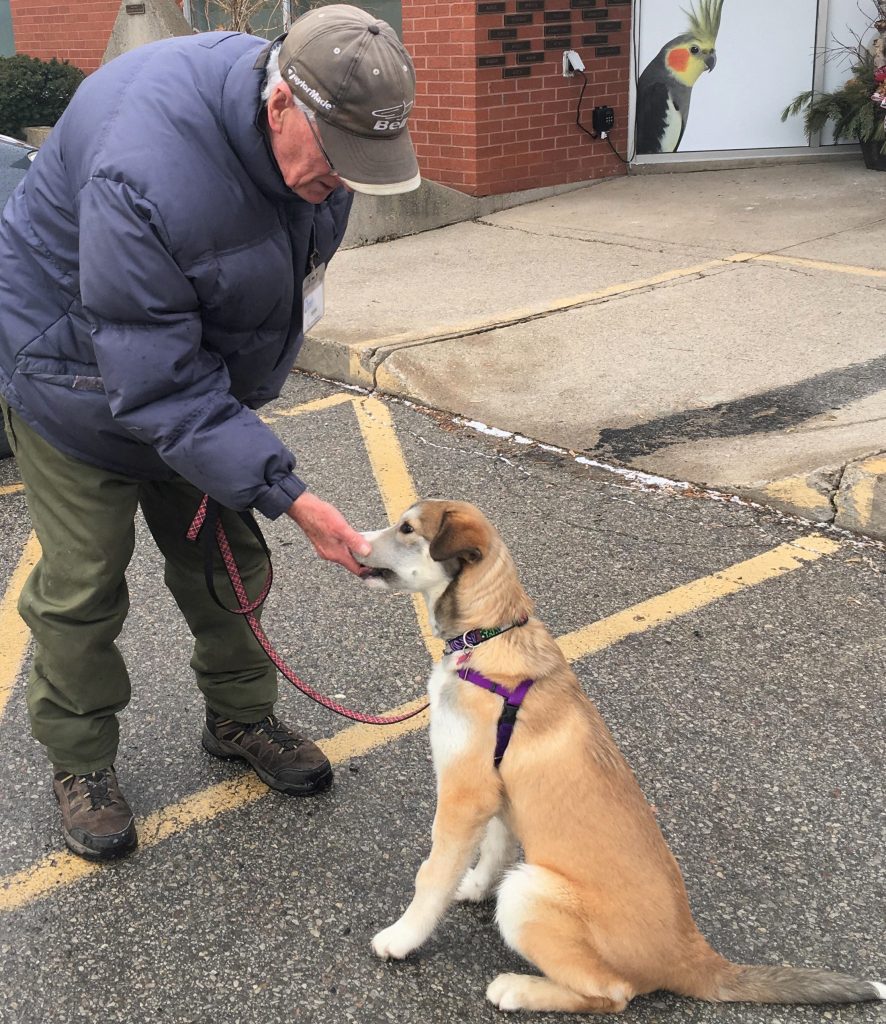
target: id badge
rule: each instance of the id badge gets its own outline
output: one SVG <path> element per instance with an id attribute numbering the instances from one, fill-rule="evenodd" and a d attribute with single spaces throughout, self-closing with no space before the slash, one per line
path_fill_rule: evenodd
<path id="1" fill-rule="evenodd" d="M 325 279 L 325 264 L 319 264 L 305 277 L 303 288 L 303 330 L 306 334 L 316 325 L 323 316 L 325 311 L 325 297 L 324 293 Z"/>

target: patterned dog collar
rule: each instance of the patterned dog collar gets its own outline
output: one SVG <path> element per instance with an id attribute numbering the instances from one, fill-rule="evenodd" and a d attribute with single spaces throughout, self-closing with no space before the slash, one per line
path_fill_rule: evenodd
<path id="1" fill-rule="evenodd" d="M 470 630 L 456 637 L 446 640 L 444 648 L 444 655 L 450 654 L 473 649 L 481 643 L 494 638 L 512 629 L 525 625 L 530 618 L 526 616 L 508 626 L 498 628 Z"/>

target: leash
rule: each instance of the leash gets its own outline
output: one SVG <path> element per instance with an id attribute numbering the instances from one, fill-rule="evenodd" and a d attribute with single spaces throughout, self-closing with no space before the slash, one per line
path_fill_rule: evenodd
<path id="1" fill-rule="evenodd" d="M 426 710 L 428 704 L 405 714 L 393 716 L 375 716 L 352 710 L 320 693 L 302 680 L 295 673 L 277 653 L 264 631 L 255 613 L 259 610 L 270 592 L 273 576 L 269 549 L 254 517 L 248 512 L 236 513 L 259 542 L 268 560 L 268 574 L 258 597 L 250 602 L 219 514 L 219 504 L 205 494 L 187 533 L 187 539 L 193 542 L 201 541 L 204 557 L 204 571 L 208 588 L 214 602 L 229 613 L 243 616 L 264 652 L 284 678 L 303 694 L 334 713 L 356 722 L 373 725 L 393 725 L 407 720 Z M 219 599 L 214 586 L 213 555 L 213 539 L 218 549 L 238 603 L 239 608 L 230 608 Z"/>

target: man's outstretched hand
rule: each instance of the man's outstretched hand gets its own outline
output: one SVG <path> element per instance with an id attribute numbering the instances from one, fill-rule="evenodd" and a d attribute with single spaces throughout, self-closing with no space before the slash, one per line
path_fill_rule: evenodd
<path id="1" fill-rule="evenodd" d="M 352 552 L 367 556 L 371 550 L 368 541 L 351 527 L 336 507 L 320 499 L 306 490 L 290 506 L 288 513 L 304 533 L 320 557 L 341 565 L 357 576 L 367 571 L 355 561 Z"/>

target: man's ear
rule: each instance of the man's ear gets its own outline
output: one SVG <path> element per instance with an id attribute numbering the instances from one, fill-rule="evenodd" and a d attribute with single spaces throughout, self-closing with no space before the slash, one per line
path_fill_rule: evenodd
<path id="1" fill-rule="evenodd" d="M 488 530 L 483 522 L 461 509 L 451 509 L 444 512 L 438 531 L 430 544 L 429 553 L 434 561 L 444 561 L 454 559 L 467 563 L 475 563 L 483 558 L 488 544 Z"/>
<path id="2" fill-rule="evenodd" d="M 278 132 L 282 129 L 282 123 L 286 111 L 296 109 L 293 104 L 293 97 L 291 89 L 286 82 L 277 82 L 267 101 L 267 115 L 268 125 L 271 131 Z"/>

